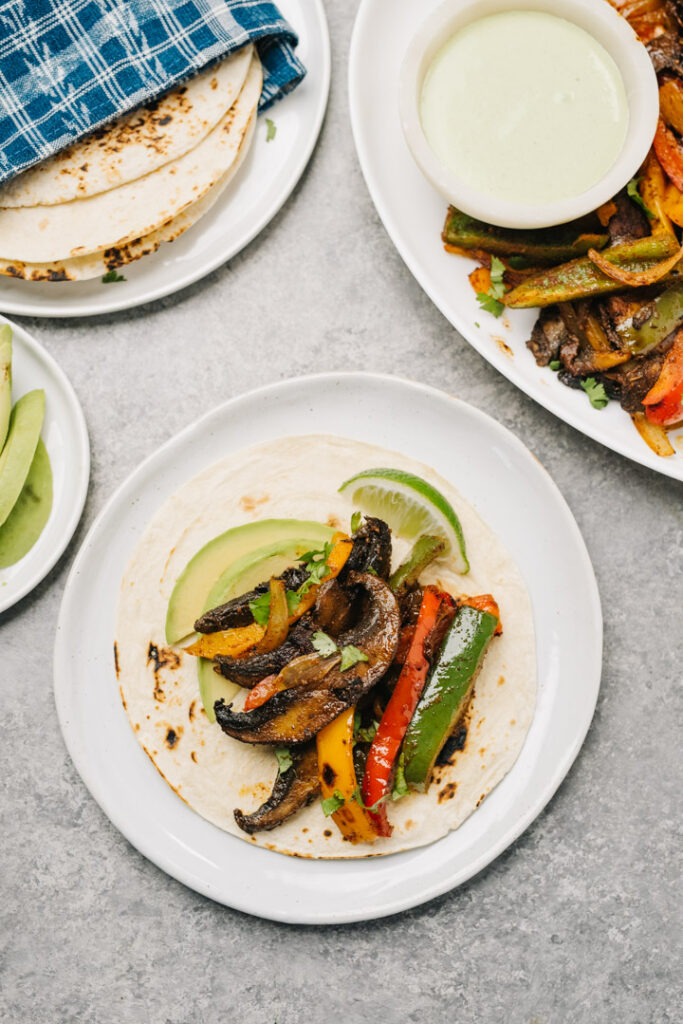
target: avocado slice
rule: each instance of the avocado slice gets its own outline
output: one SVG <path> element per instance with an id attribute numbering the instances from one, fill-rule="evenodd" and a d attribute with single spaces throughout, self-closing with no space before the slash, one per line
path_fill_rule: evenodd
<path id="1" fill-rule="evenodd" d="M 45 399 L 43 390 L 39 389 L 25 394 L 17 401 L 12 410 L 6 442 L 0 456 L 0 526 L 6 521 L 19 496 L 26 481 L 36 450 L 44 417 Z"/>
<path id="2" fill-rule="evenodd" d="M 11 369 L 12 347 L 12 331 L 8 324 L 2 324 L 0 328 L 0 454 L 3 449 L 7 435 L 11 410 Z"/>
<path id="3" fill-rule="evenodd" d="M 287 539 L 259 548 L 233 563 L 215 582 L 199 614 L 251 590 L 258 584 L 281 573 L 300 559 L 303 554 L 321 544 L 320 538 Z M 200 658 L 198 662 L 198 676 L 200 695 L 209 721 L 215 722 L 214 706 L 215 701 L 222 698 L 229 704 L 241 688 L 217 673 L 211 660 Z"/>
<path id="4" fill-rule="evenodd" d="M 0 528 L 0 568 L 5 568 L 18 562 L 33 546 L 42 532 L 50 514 L 53 498 L 53 479 L 49 457 L 43 441 L 39 439 L 26 481 L 17 500 L 8 517 Z"/>
<path id="5" fill-rule="evenodd" d="M 320 523 L 293 519 L 267 519 L 234 528 L 225 532 L 204 545 L 191 559 L 178 577 L 169 601 L 166 622 L 166 642 L 174 644 L 193 632 L 195 621 L 205 608 L 207 596 L 219 577 L 239 559 L 261 547 L 283 541 L 311 538 L 314 546 L 320 546 L 331 538 L 334 532 L 332 528 Z"/>

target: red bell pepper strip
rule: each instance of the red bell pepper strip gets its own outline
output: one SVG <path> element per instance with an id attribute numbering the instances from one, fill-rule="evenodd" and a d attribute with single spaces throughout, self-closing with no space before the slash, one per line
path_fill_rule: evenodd
<path id="1" fill-rule="evenodd" d="M 260 706 L 282 688 L 277 673 L 266 677 L 254 686 L 249 692 L 245 701 L 244 710 L 248 711 Z"/>
<path id="2" fill-rule="evenodd" d="M 672 131 L 668 128 L 660 116 L 654 140 L 654 147 L 658 160 L 671 181 L 679 191 L 683 191 L 683 150 Z"/>
<path id="3" fill-rule="evenodd" d="M 491 594 L 486 594 L 473 597 L 469 597 L 461 599 L 462 604 L 490 614 L 498 619 L 498 624 L 494 632 L 496 636 L 501 635 L 503 631 L 501 618 L 498 604 Z"/>
<path id="4" fill-rule="evenodd" d="M 439 610 L 444 601 L 453 602 L 449 596 L 427 586 L 423 593 L 422 601 L 414 633 L 403 668 L 380 722 L 368 754 L 362 788 L 363 803 L 381 836 L 391 836 L 392 828 L 388 820 L 385 802 L 377 803 L 389 795 L 394 771 L 402 741 L 425 685 L 430 664 L 425 654 L 425 644 L 437 621 Z"/>
<path id="5" fill-rule="evenodd" d="M 643 400 L 647 419 L 652 423 L 667 426 L 683 420 L 683 327 L 677 333 L 673 344 L 667 355 L 657 380 Z"/>

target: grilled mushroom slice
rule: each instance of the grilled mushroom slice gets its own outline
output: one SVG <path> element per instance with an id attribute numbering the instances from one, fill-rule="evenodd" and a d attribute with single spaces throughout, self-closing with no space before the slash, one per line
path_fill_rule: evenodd
<path id="1" fill-rule="evenodd" d="M 391 533 L 386 523 L 378 518 L 368 517 L 354 536 L 352 549 L 348 559 L 339 577 L 341 583 L 345 583 L 351 573 L 366 573 L 370 570 L 377 573 L 380 578 L 385 580 L 389 577 L 392 550 Z"/>
<path id="2" fill-rule="evenodd" d="M 292 765 L 287 771 L 277 776 L 270 796 L 256 811 L 246 815 L 239 809 L 234 810 L 235 820 L 240 829 L 250 834 L 260 831 L 270 830 L 278 826 L 317 797 L 320 790 L 316 745 L 312 744 L 292 753 Z"/>
<path id="3" fill-rule="evenodd" d="M 268 591 L 270 584 L 269 580 L 258 585 L 252 590 L 206 612 L 195 622 L 194 627 L 197 632 L 210 633 L 228 629 L 235 627 L 248 625 L 254 621 L 249 604 Z M 287 590 L 296 590 L 309 577 L 309 570 L 302 566 L 289 568 L 277 578 L 283 581 Z"/>
<path id="4" fill-rule="evenodd" d="M 216 720 L 227 735 L 245 742 L 289 745 L 306 743 L 342 712 L 355 703 L 380 680 L 392 663 L 398 642 L 400 617 L 397 601 L 389 587 L 378 576 L 352 573 L 347 582 L 366 591 L 366 606 L 364 616 L 357 625 L 340 636 L 337 641 L 340 649 L 351 644 L 363 651 L 369 660 L 358 663 L 342 672 L 340 654 L 325 658 L 318 655 L 306 655 L 292 661 L 280 674 L 280 680 L 287 688 L 277 693 L 262 705 L 248 712 L 235 712 L 221 700 L 215 703 Z"/>
<path id="5" fill-rule="evenodd" d="M 285 641 L 271 652 L 239 658 L 234 658 L 218 654 L 214 660 L 221 674 L 233 682 L 245 688 L 252 688 L 261 680 L 267 676 L 279 673 L 286 665 L 299 656 L 313 650 L 311 637 L 316 628 L 309 614 L 302 618 L 291 631 Z"/>

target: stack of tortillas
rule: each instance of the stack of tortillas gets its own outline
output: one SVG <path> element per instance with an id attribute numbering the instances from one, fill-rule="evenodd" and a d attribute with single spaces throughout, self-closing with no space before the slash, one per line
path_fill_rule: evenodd
<path id="1" fill-rule="evenodd" d="M 155 251 L 162 242 L 174 240 L 207 212 L 236 173 L 252 142 L 262 84 L 262 66 L 251 44 L 152 103 L 138 109 L 21 174 L 0 189 L 0 273 L 29 280 L 81 280 L 96 277 Z"/>

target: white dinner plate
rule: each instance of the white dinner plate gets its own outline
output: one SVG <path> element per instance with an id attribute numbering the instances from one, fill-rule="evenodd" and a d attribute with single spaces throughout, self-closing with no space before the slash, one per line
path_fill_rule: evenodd
<path id="1" fill-rule="evenodd" d="M 317 140 L 327 104 L 330 76 L 330 51 L 327 24 L 322 0 L 278 0 L 278 7 L 300 37 L 297 53 L 309 72 L 299 87 L 258 118 L 255 141 L 236 177 L 206 216 L 172 244 L 163 244 L 157 252 L 121 269 L 125 282 L 104 284 L 99 280 L 65 283 L 33 283 L 0 277 L 0 308 L 3 312 L 46 317 L 90 316 L 133 307 L 182 290 L 234 256 L 263 229 L 286 201 L 304 171 Z M 276 124 L 276 137 L 266 143 L 266 116 Z"/>
<path id="2" fill-rule="evenodd" d="M 509 311 L 499 320 L 480 308 L 467 276 L 476 263 L 445 252 L 440 238 L 448 205 L 423 176 L 412 157 L 404 138 L 399 117 L 398 85 L 400 65 L 413 35 L 441 0 L 391 0 L 362 0 L 354 26 L 349 63 L 349 91 L 352 128 L 359 159 L 368 188 L 385 228 L 414 277 L 452 325 L 487 360 L 528 395 L 574 427 L 622 455 L 666 475 L 683 480 L 683 426 L 668 434 L 677 454 L 664 458 L 655 455 L 640 437 L 626 412 L 613 400 L 604 410 L 593 409 L 585 392 L 572 390 L 559 382 L 554 371 L 538 367 L 526 344 L 537 316 L 536 310 Z"/>
<path id="3" fill-rule="evenodd" d="M 148 859 L 193 889 L 239 910 L 273 920 L 309 924 L 348 922 L 384 916 L 420 904 L 460 884 L 493 860 L 529 825 L 555 792 L 578 752 L 593 715 L 600 681 L 602 628 L 599 597 L 591 563 L 575 521 L 553 481 L 530 452 L 511 433 L 483 413 L 435 389 L 390 377 L 352 373 L 296 379 L 255 391 L 220 406 L 177 435 L 143 463 L 117 491 L 95 522 L 75 561 L 65 591 L 57 629 L 54 664 L 57 711 L 66 745 L 82 778 L 111 821 Z M 138 744 L 121 704 L 112 656 L 116 607 L 123 570 L 148 522 L 165 500 L 205 467 L 243 446 L 283 436 L 310 433 L 313 425 L 320 432 L 385 446 L 426 462 L 455 485 L 499 535 L 521 570 L 531 595 L 537 641 L 538 691 L 535 715 L 522 752 L 510 773 L 460 828 L 432 845 L 385 857 L 345 861 L 299 859 L 251 846 L 206 822 L 173 793 Z"/>
<path id="4" fill-rule="evenodd" d="M 49 455 L 53 476 L 53 506 L 48 520 L 39 538 L 29 552 L 15 565 L 0 569 L 0 613 L 12 606 L 36 586 L 56 563 L 74 533 L 83 509 L 88 488 L 90 459 L 87 428 L 79 401 L 68 379 L 53 358 L 21 327 L 10 323 L 13 333 L 12 388 L 13 402 L 28 391 L 41 388 L 45 391 L 45 416 L 41 434 Z M 8 322 L 0 315 L 0 324 Z"/>

